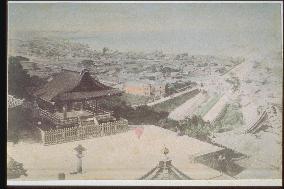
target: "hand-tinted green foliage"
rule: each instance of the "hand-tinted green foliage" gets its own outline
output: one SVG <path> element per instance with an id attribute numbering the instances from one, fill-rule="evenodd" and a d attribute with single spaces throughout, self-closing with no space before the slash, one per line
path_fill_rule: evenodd
<path id="1" fill-rule="evenodd" d="M 170 119 L 166 118 L 168 119 L 164 119 L 160 121 L 158 125 L 166 129 L 173 131 L 177 131 L 177 129 L 179 126 L 179 122 L 175 120 Z"/>
<path id="2" fill-rule="evenodd" d="M 181 121 L 177 121 L 169 119 L 165 119 L 160 121 L 159 124 L 161 127 L 174 131 L 179 131 L 181 135 L 187 135 L 191 137 L 206 141 L 209 141 L 209 138 L 208 138 L 211 132 L 212 127 L 211 127 L 210 123 L 206 122 L 204 122 L 202 118 L 199 116 L 194 116 L 191 118 L 187 118 Z"/>
<path id="3" fill-rule="evenodd" d="M 126 104 L 127 103 L 120 98 L 122 97 L 115 97 L 113 98 L 108 100 L 100 105 L 103 108 L 108 109 L 114 111 L 114 116 L 117 117 L 122 117 L 128 119 L 130 125 L 131 124 L 157 124 L 160 120 L 164 119 L 168 116 L 168 112 L 157 112 L 153 109 L 151 107 L 145 106 L 140 106 L 136 108 L 132 108 L 132 107 Z"/>
<path id="4" fill-rule="evenodd" d="M 191 137 L 197 138 L 201 140 L 208 140 L 208 136 L 209 136 L 211 131 L 211 127 L 209 123 L 204 121 L 200 116 L 193 116 L 191 119 L 189 118 L 186 119 L 181 122 L 180 123 L 181 132 Z"/>
<path id="5" fill-rule="evenodd" d="M 216 120 L 214 124 L 214 130 L 218 132 L 222 132 L 229 131 L 242 125 L 243 125 L 243 117 L 239 104 L 228 104 L 224 109 Z"/>
<path id="6" fill-rule="evenodd" d="M 99 105 L 103 108 L 108 109 L 114 111 L 114 117 L 122 117 L 128 119 L 129 124 L 154 124 L 161 127 L 174 131 L 180 130 L 181 134 L 200 139 L 201 140 L 208 140 L 208 136 L 210 135 L 211 127 L 209 123 L 203 121 L 203 119 L 199 116 L 193 116 L 192 118 L 188 118 L 182 121 L 177 121 L 166 118 L 168 117 L 168 112 L 163 111 L 159 112 L 155 111 L 153 108 L 146 106 L 140 106 L 135 109 L 128 105 L 126 103 L 121 97 L 113 97 L 107 100 Z"/>
<path id="7" fill-rule="evenodd" d="M 206 115 L 207 112 L 208 114 L 208 112 L 218 101 L 218 100 L 222 97 L 216 94 L 213 95 L 215 96 L 213 96 L 207 100 L 207 102 L 198 107 L 198 108 L 195 113 L 196 115 L 200 115 L 202 117 Z"/>

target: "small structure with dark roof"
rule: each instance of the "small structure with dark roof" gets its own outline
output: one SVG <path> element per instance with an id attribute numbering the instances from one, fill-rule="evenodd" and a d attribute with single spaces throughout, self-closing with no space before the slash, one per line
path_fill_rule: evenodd
<path id="1" fill-rule="evenodd" d="M 116 124 L 122 119 L 114 117 L 111 111 L 104 110 L 98 106 L 98 102 L 103 99 L 106 99 L 112 96 L 121 95 L 122 92 L 117 89 L 107 86 L 94 79 L 86 69 L 79 72 L 67 70 L 63 70 L 52 78 L 43 87 L 36 90 L 32 94 L 35 100 L 34 107 L 34 115 L 42 120 L 49 123 L 41 125 L 42 132 L 52 129 L 56 129 L 73 128 L 74 140 L 78 140 L 78 138 L 87 138 L 94 135 L 93 131 L 88 134 L 88 131 L 96 130 L 95 133 L 99 132 L 95 128 L 83 129 L 74 129 L 79 127 L 83 128 L 87 126 L 100 127 L 98 130 L 104 130 L 103 125 L 110 124 L 113 128 L 106 127 L 112 133 L 118 128 Z M 65 135 L 61 137 L 62 142 L 65 142 Z M 127 120 L 123 119 L 123 125 L 127 124 Z M 60 142 L 55 136 L 56 143 Z M 47 138 L 43 137 L 44 141 Z"/>
<path id="2" fill-rule="evenodd" d="M 152 169 L 147 173 L 140 178 L 139 180 L 190 180 L 192 179 L 178 169 L 172 164 L 172 160 L 167 156 L 169 152 L 169 149 L 165 147 L 164 146 L 162 154 L 163 153 L 166 159 L 159 161 L 158 165 Z"/>

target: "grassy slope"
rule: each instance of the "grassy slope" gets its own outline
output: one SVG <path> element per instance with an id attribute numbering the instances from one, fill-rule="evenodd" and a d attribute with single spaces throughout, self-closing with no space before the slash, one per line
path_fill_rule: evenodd
<path id="1" fill-rule="evenodd" d="M 199 115 L 203 117 L 217 102 L 220 98 L 220 96 L 216 95 L 215 95 L 209 99 L 206 103 L 199 108 L 198 109 L 196 112 L 196 115 Z"/>
<path id="2" fill-rule="evenodd" d="M 164 102 L 153 106 L 153 109 L 156 111 L 163 111 L 170 112 L 179 106 L 184 103 L 191 98 L 192 98 L 198 94 L 199 92 L 197 88 L 196 90 L 194 90 L 184 94 L 177 97 Z"/>
<path id="3" fill-rule="evenodd" d="M 239 105 L 235 104 L 227 104 L 223 111 L 222 110 L 222 115 L 216 120 L 214 124 L 215 128 L 216 131 L 219 132 L 229 131 L 242 125 L 243 123 L 243 116 L 241 111 Z"/>

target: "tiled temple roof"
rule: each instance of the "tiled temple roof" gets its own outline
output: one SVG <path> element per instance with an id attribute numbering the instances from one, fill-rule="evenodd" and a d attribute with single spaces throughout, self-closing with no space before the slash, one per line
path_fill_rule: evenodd
<path id="1" fill-rule="evenodd" d="M 171 160 L 167 160 L 169 161 L 160 161 L 159 164 L 143 176 L 139 179 L 142 180 L 191 180 L 191 178 L 186 175 L 179 170 L 174 166 L 172 165 Z"/>
<path id="2" fill-rule="evenodd" d="M 122 93 L 117 90 L 103 84 L 91 77 L 88 71 L 84 70 L 81 72 L 72 71 L 68 70 L 63 70 L 63 71 L 54 76 L 48 83 L 41 88 L 35 91 L 33 95 L 45 101 L 49 102 L 53 102 L 57 100 L 76 100 L 96 98 L 100 97 L 113 95 Z"/>

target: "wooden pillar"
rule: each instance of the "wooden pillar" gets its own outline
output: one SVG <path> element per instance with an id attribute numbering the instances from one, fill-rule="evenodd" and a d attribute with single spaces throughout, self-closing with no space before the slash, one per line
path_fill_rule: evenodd
<path id="1" fill-rule="evenodd" d="M 104 135 L 105 131 L 104 133 L 105 125 L 103 122 L 101 125 L 101 131 L 100 136 L 104 136 Z"/>
<path id="2" fill-rule="evenodd" d="M 80 105 L 80 110 L 83 111 L 84 107 L 84 102 L 81 102 Z"/>
<path id="3" fill-rule="evenodd" d="M 39 129 L 41 134 L 41 138 L 44 145 L 46 142 L 46 141 L 45 138 L 46 140 L 45 133 L 43 130 Z"/>
<path id="4" fill-rule="evenodd" d="M 37 117 L 39 113 L 39 109 L 38 111 L 39 107 L 36 100 L 34 100 L 32 106 L 32 114 L 33 118 Z"/>
<path id="5" fill-rule="evenodd" d="M 63 119 L 67 119 L 67 105 L 65 103 L 63 106 Z"/>
<path id="6" fill-rule="evenodd" d="M 77 160 L 77 173 L 82 173 L 82 156 L 81 155 L 77 155 L 78 159 Z"/>
<path id="7" fill-rule="evenodd" d="M 74 109 L 74 102 L 70 102 L 70 111 L 73 111 Z"/>

